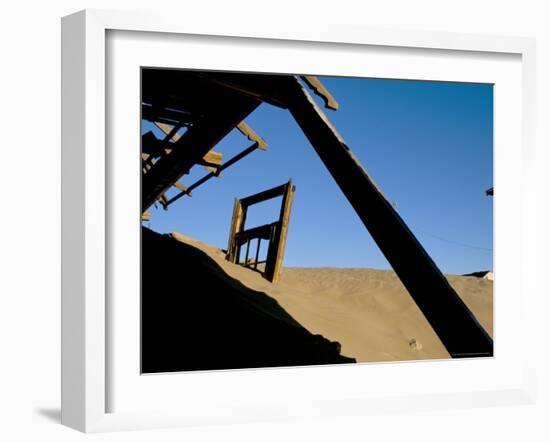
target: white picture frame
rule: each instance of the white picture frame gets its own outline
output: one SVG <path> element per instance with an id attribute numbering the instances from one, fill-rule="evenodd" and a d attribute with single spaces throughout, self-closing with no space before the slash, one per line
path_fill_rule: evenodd
<path id="1" fill-rule="evenodd" d="M 349 28 L 345 26 L 258 23 L 250 21 L 213 21 L 198 17 L 182 25 L 176 18 L 147 14 L 92 10 L 86 10 L 64 18 L 62 24 L 62 372 L 62 422 L 66 425 L 87 432 L 189 425 L 222 422 L 243 422 L 298 417 L 359 414 L 372 412 L 496 405 L 533 402 L 536 390 L 533 361 L 535 335 L 536 285 L 534 280 L 526 277 L 529 268 L 536 268 L 535 208 L 536 194 L 534 173 L 536 154 L 534 139 L 535 73 L 535 48 L 533 39 L 523 38 Z M 517 237 L 514 243 L 521 260 L 521 271 L 511 279 L 511 285 L 520 291 L 519 306 L 523 314 L 518 319 L 525 348 L 518 352 L 514 375 L 497 385 L 453 390 L 445 387 L 445 380 L 426 393 L 394 391 L 373 396 L 360 391 L 353 396 L 336 390 L 329 394 L 264 402 L 254 400 L 254 388 L 240 399 L 223 392 L 217 405 L 210 402 L 191 407 L 158 404 L 150 409 L 112 411 L 108 398 L 113 387 L 109 377 L 113 359 L 109 330 L 113 319 L 107 292 L 108 245 L 114 230 L 109 230 L 109 173 L 106 122 L 109 117 L 106 74 L 108 65 L 107 34 L 112 31 L 154 33 L 179 37 L 200 36 L 269 40 L 272 45 L 324 44 L 384 49 L 399 48 L 403 50 L 424 49 L 443 54 L 449 51 L 472 54 L 481 59 L 492 54 L 507 54 L 519 58 L 521 67 L 520 96 L 521 121 L 516 121 L 521 145 L 514 150 L 521 161 L 520 176 L 522 187 L 510 191 L 522 209 L 507 229 L 516 231 Z M 210 376 L 208 382 L 243 382 L 243 370 Z M 379 364 L 370 371 L 412 370 L 416 373 L 433 368 L 420 364 L 394 369 L 398 364 Z M 280 376 L 296 382 L 305 381 L 304 371 L 299 369 L 279 369 Z M 346 376 L 361 376 L 360 372 L 351 373 L 349 367 L 323 367 L 315 376 L 339 376 L 334 370 L 347 370 Z M 249 376 L 261 385 L 274 371 L 260 370 Z M 449 376 L 458 370 L 476 370 L 466 361 L 464 366 L 447 366 Z M 506 200 L 507 186 L 503 185 L 503 207 Z M 164 376 L 162 384 L 170 384 L 170 376 Z M 201 382 L 195 374 L 192 382 Z M 489 373 L 495 366 L 487 365 Z"/>

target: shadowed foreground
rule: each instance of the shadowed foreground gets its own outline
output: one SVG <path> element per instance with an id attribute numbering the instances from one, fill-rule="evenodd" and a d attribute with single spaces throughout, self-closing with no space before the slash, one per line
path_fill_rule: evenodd
<path id="1" fill-rule="evenodd" d="M 340 344 L 311 333 L 290 316 L 275 300 L 264 293 L 250 289 L 231 277 L 207 254 L 193 246 L 143 228 L 142 233 L 142 373 L 181 371 L 348 363 L 356 361 L 340 354 Z"/>

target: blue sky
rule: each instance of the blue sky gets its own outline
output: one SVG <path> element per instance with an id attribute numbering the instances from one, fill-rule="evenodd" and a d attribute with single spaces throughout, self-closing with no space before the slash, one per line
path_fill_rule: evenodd
<path id="1" fill-rule="evenodd" d="M 323 83 L 341 105 L 338 111 L 325 110 L 326 114 L 374 180 L 442 270 L 447 273 L 456 274 L 492 269 L 492 248 L 493 200 L 483 192 L 493 185 L 493 85 L 419 81 L 321 77 Z M 288 111 L 263 104 L 245 121 L 269 143 L 267 152 L 258 150 L 194 191 L 192 197 L 183 197 L 167 210 L 151 208 L 152 219 L 148 226 L 159 232 L 177 231 L 222 248 L 226 247 L 234 200 L 283 183 L 292 177 L 296 190 L 286 247 L 285 266 L 368 267 L 386 269 L 390 266 L 333 180 Z M 250 208 L 247 228 L 273 221 L 277 218 L 280 199 Z M 214 149 L 222 152 L 225 161 L 251 143 L 235 129 Z M 181 180 L 188 186 L 208 171 L 196 165 L 191 174 Z M 144 132 L 152 128 L 144 124 Z"/>

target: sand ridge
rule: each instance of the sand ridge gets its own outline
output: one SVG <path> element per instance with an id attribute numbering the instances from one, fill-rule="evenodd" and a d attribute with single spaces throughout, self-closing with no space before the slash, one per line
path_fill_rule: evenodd
<path id="1" fill-rule="evenodd" d="M 222 250 L 178 233 L 171 233 L 172 238 L 197 248 L 209 255 L 229 275 L 251 289 L 263 292 L 278 302 L 292 318 L 312 333 L 322 335 L 330 340 L 339 342 L 342 347 L 342 355 L 355 358 L 359 362 L 429 359 L 438 359 L 450 357 L 439 339 L 396 275 L 393 271 L 361 268 L 284 268 L 279 284 L 271 284 L 258 273 L 227 261 Z M 450 283 L 489 334 L 493 334 L 493 282 L 483 278 L 450 275 L 446 275 Z"/>

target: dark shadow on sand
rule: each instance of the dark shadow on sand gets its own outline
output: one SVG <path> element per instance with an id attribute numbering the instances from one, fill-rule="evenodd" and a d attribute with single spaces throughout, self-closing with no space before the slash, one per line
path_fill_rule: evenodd
<path id="1" fill-rule="evenodd" d="M 142 373 L 151 373 L 196 370 L 228 369 L 350 363 L 356 360 L 340 355 L 340 344 L 309 332 L 288 314 L 275 300 L 264 293 L 252 290 L 230 276 L 211 258 L 201 250 L 150 230 L 142 228 Z"/>

